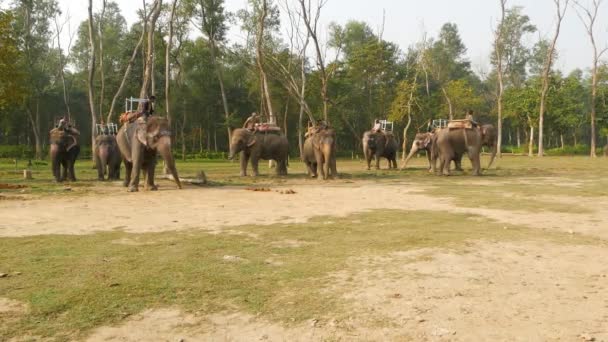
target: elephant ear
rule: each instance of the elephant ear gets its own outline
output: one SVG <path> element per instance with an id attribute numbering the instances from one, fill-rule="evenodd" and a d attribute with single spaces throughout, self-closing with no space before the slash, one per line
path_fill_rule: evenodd
<path id="1" fill-rule="evenodd" d="M 423 143 L 424 147 L 427 148 L 431 143 L 433 135 L 432 134 L 428 134 L 424 140 Z"/>

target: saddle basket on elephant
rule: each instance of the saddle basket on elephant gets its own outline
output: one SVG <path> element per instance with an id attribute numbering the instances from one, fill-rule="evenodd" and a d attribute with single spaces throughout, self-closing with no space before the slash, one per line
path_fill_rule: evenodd
<path id="1" fill-rule="evenodd" d="M 281 128 L 273 124 L 265 123 L 260 124 L 256 125 L 255 130 L 256 133 L 271 133 L 279 135 L 281 134 Z"/>

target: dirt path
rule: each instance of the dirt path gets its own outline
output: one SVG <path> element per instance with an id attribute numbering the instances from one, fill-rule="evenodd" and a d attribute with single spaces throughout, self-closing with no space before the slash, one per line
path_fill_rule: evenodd
<path id="1" fill-rule="evenodd" d="M 576 198 L 577 204 L 589 208 L 593 212 L 582 214 L 546 212 L 522 212 L 494 209 L 465 208 L 456 206 L 450 199 L 427 196 L 422 186 L 398 183 L 361 182 L 354 183 L 336 182 L 327 185 L 321 185 L 316 182 L 309 185 L 296 184 L 271 187 L 271 192 L 257 192 L 235 187 L 191 188 L 179 191 L 171 189 L 155 192 L 126 193 L 120 187 L 111 192 L 105 188 L 101 194 L 64 197 L 24 201 L 0 201 L 0 237 L 52 234 L 89 234 L 101 231 L 119 230 L 137 233 L 192 229 L 216 230 L 248 224 L 300 223 L 317 216 L 345 216 L 353 213 L 378 209 L 419 210 L 444 211 L 454 213 L 465 213 L 478 215 L 502 222 L 536 228 L 553 229 L 608 238 L 608 200 L 595 198 Z M 276 191 L 294 190 L 296 194 L 282 194 Z M 557 201 L 574 200 L 570 198 L 553 198 Z"/>

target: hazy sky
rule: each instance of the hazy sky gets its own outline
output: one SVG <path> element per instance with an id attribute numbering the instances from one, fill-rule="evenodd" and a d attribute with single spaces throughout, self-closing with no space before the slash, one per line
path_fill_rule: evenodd
<path id="1" fill-rule="evenodd" d="M 462 38 L 468 50 L 467 54 L 476 72 L 488 70 L 489 58 L 493 36 L 492 30 L 500 13 L 499 0 L 329 0 L 323 9 L 321 17 L 323 31 L 331 21 L 343 24 L 352 19 L 366 22 L 377 32 L 382 23 L 383 9 L 386 13 L 386 21 L 384 29 L 384 39 L 398 44 L 403 50 L 420 39 L 423 26 L 430 37 L 435 37 L 443 23 L 452 22 L 457 24 Z M 562 25 L 562 30 L 558 43 L 559 59 L 556 66 L 566 72 L 576 68 L 588 68 L 591 63 L 591 46 L 583 26 L 574 10 L 570 8 Z M 530 16 L 532 22 L 540 31 L 530 38 L 530 46 L 541 36 L 548 37 L 552 36 L 555 23 L 555 10 L 552 0 L 508 0 L 508 6 L 518 5 L 524 7 L 524 13 Z M 58 0 L 64 13 L 68 9 L 73 22 L 73 29 L 83 20 L 87 18 L 87 0 Z M 608 46 L 608 3 L 604 3 L 599 15 L 596 31 L 598 46 Z M 136 18 L 136 11 L 141 5 L 142 1 L 130 0 L 117 0 L 128 23 L 133 23 Z M 226 0 L 226 9 L 233 12 L 246 7 L 247 0 Z M 234 42 L 242 42 L 244 35 L 237 29 L 232 29 L 228 38 Z M 99 8 L 100 0 L 94 0 L 94 6 Z"/>

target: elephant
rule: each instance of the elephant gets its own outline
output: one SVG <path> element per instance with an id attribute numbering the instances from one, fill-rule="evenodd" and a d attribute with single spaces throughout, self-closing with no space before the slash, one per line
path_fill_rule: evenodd
<path id="1" fill-rule="evenodd" d="M 370 170 L 371 159 L 374 158 L 376 163 L 375 168 L 380 169 L 380 158 L 387 158 L 389 165 L 389 169 L 397 169 L 396 155 L 397 157 L 398 143 L 393 134 L 389 132 L 378 132 L 366 131 L 363 135 L 362 142 L 363 150 L 367 166 L 367 170 Z"/>
<path id="2" fill-rule="evenodd" d="M 106 173 L 108 176 L 108 180 L 116 180 L 120 179 L 120 171 L 122 159 L 121 158 L 121 154 L 116 139 L 114 135 L 107 134 L 105 135 L 98 135 L 95 140 L 95 148 L 94 150 L 95 162 L 98 173 L 98 179 L 102 181 L 104 180 Z"/>
<path id="3" fill-rule="evenodd" d="M 52 162 L 52 171 L 55 181 L 60 182 L 67 180 L 76 181 L 74 165 L 80 151 L 80 147 L 77 142 L 77 139 L 62 127 L 58 127 L 50 130 L 50 158 Z"/>
<path id="4" fill-rule="evenodd" d="M 157 187 L 154 182 L 155 167 L 157 160 L 157 153 L 159 153 L 165 162 L 166 167 L 171 173 L 179 189 L 182 188 L 171 149 L 171 135 L 170 126 L 166 118 L 155 116 L 149 116 L 145 123 L 141 117 L 134 122 L 125 122 L 117 134 L 116 139 L 125 167 L 125 179 L 123 183 L 130 193 L 138 191 L 140 172 L 143 167 L 146 184 L 146 189 L 154 191 Z"/>
<path id="5" fill-rule="evenodd" d="M 425 133 L 417 133 L 412 144 L 411 150 L 404 162 L 402 168 L 403 170 L 407 165 L 407 164 L 412 157 L 421 150 L 425 150 L 427 157 L 429 165 L 429 172 L 432 168 L 431 163 L 431 153 L 433 142 L 435 138 L 435 134 L 432 132 Z"/>
<path id="6" fill-rule="evenodd" d="M 314 149 L 312 140 L 312 136 L 307 136 L 307 137 L 303 145 L 303 149 L 302 160 L 305 164 L 307 168 L 308 175 L 315 179 L 318 175 L 317 168 L 317 162 Z"/>
<path id="7" fill-rule="evenodd" d="M 230 148 L 229 159 L 233 160 L 237 153 L 240 153 L 241 176 L 247 176 L 247 165 L 251 160 L 252 174 L 256 178 L 259 174 L 258 164 L 260 159 L 269 160 L 273 160 L 277 163 L 276 171 L 277 175 L 282 176 L 287 175 L 287 170 L 289 147 L 288 140 L 284 135 L 271 132 L 255 132 L 245 128 L 237 128 L 232 133 Z"/>
<path id="8" fill-rule="evenodd" d="M 482 141 L 481 130 L 474 128 L 459 128 L 455 129 L 447 128 L 436 130 L 436 140 L 432 147 L 432 166 L 434 172 L 436 159 L 439 158 L 440 162 L 440 170 L 443 175 L 449 176 L 450 172 L 449 168 L 452 160 L 460 160 L 463 154 L 467 154 L 473 166 L 473 175 L 477 176 L 481 175 L 480 156 Z"/>
<path id="9" fill-rule="evenodd" d="M 312 146 L 317 173 L 320 173 L 323 180 L 327 180 L 329 178 L 337 177 L 338 175 L 336 164 L 336 132 L 331 128 L 314 128 L 307 138 Z"/>

